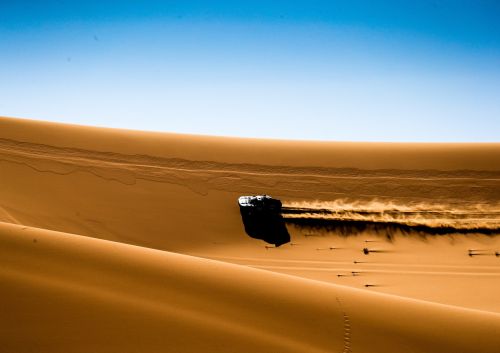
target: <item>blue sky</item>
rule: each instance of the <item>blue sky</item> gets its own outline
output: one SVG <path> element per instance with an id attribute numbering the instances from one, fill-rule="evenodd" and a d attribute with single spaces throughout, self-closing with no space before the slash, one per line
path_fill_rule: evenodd
<path id="1" fill-rule="evenodd" d="M 13 116 L 91 125 L 200 134 L 301 139 L 368 141 L 500 141 L 500 3 L 496 1 L 149 1 L 0 1 L 0 115 Z"/>

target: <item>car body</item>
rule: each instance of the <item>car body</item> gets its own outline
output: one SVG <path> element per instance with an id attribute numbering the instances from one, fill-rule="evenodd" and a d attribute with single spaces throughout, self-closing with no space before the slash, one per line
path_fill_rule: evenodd
<path id="1" fill-rule="evenodd" d="M 244 226 L 246 232 L 250 237 L 263 240 L 276 246 L 282 245 L 290 241 L 290 236 L 281 213 L 282 204 L 280 200 L 275 199 L 268 195 L 256 195 L 254 196 L 242 196 L 238 198 L 238 203 Z"/>

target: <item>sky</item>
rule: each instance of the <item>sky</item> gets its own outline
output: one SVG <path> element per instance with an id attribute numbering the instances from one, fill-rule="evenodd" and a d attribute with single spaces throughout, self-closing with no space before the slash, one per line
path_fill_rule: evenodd
<path id="1" fill-rule="evenodd" d="M 359 0 L 303 1 L 152 1 L 61 0 L 27 1 L 0 1 L 0 115 L 99 126 L 210 135 L 292 139 L 351 141 L 500 142 L 500 1 L 363 1 Z"/>

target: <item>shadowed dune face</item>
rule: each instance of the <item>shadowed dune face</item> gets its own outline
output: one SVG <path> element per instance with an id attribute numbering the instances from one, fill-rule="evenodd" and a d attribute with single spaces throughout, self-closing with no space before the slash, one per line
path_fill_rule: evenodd
<path id="1" fill-rule="evenodd" d="M 477 352 L 494 352 L 500 342 L 496 333 L 500 328 L 500 315 L 436 305 L 402 298 L 385 296 L 234 265 L 67 234 L 0 223 L 0 254 L 3 260 L 0 276 L 3 284 L 2 299 L 10 304 L 3 309 L 3 318 L 10 323 L 0 333 L 5 348 L 21 352 L 36 350 L 57 351 L 125 351 L 171 349 L 177 352 L 207 351 L 212 352 L 329 352 L 333 351 L 398 352 L 410 348 L 412 352 Z M 443 336 L 436 335 L 444 325 L 447 329 Z"/>
<path id="2" fill-rule="evenodd" d="M 500 144 L 471 145 L 359 144 L 245 140 L 148 133 L 80 127 L 2 118 L 0 122 L 0 222 L 5 222 L 0 231 L 1 249 L 6 266 L 0 271 L 6 287 L 3 297 L 9 317 L 35 336 L 17 351 L 29 351 L 40 341 L 52 350 L 66 337 L 96 342 L 94 347 L 82 345 L 82 352 L 103 345 L 111 331 L 111 351 L 115 351 L 122 334 L 130 338 L 128 347 L 138 347 L 146 341 L 153 352 L 167 346 L 177 351 L 235 351 L 227 348 L 237 346 L 237 351 L 337 351 L 494 352 L 499 343 L 487 334 L 498 325 L 500 309 L 498 298 L 500 274 L 500 242 L 498 236 L 478 234 L 477 228 L 497 229 L 499 224 L 500 186 Z M 307 207 L 306 217 L 323 212 L 342 220 L 448 227 L 471 230 L 432 237 L 396 228 L 388 239 L 387 228 L 362 228 L 344 235 L 339 229 L 318 229 L 288 225 L 292 242 L 275 249 L 245 235 L 237 202 L 238 195 L 269 194 L 283 201 L 285 208 Z M 1 334 L 13 348 L 20 345 L 23 334 L 13 326 Z M 445 307 L 403 298 L 419 299 L 481 310 Z M 54 322 L 41 328 L 32 315 Z M 435 333 L 452 324 L 454 333 L 440 335 Z M 65 322 L 75 322 L 75 326 L 62 328 Z M 193 255 L 189 258 L 163 251 Z"/>

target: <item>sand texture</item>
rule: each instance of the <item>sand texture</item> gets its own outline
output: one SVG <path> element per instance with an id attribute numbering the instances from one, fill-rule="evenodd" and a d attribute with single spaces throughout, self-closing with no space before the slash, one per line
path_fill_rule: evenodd
<path id="1" fill-rule="evenodd" d="M 210 137 L 97 128 L 0 117 L 0 315 L 0 352 L 396 352 L 500 352 L 500 144 L 422 144 L 283 141 Z M 238 195 L 265 194 L 278 198 L 293 212 L 284 216 L 293 241 L 277 248 L 245 235 L 237 202 Z"/>

